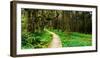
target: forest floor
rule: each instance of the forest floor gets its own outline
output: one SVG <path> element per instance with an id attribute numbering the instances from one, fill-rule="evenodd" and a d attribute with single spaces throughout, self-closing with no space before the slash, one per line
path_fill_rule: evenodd
<path id="1" fill-rule="evenodd" d="M 52 34 L 52 40 L 49 45 L 48 48 L 58 48 L 62 47 L 62 44 L 60 38 L 57 34 L 46 29 L 44 30 L 46 31 L 51 34 Z"/>
<path id="2" fill-rule="evenodd" d="M 57 48 L 68 47 L 72 47 L 87 46 L 92 46 L 92 34 L 87 34 L 76 32 L 67 32 L 67 33 L 60 30 L 54 29 L 44 29 L 44 31 L 40 33 L 36 33 L 24 32 L 22 34 L 22 43 L 21 48 L 23 49 L 27 49 L 31 48 L 29 49 L 36 48 Z"/>
<path id="3" fill-rule="evenodd" d="M 61 42 L 63 48 L 64 47 L 71 47 L 84 46 L 91 46 L 92 44 L 92 35 L 91 34 L 87 34 L 76 32 L 66 32 L 68 33 L 62 32 L 60 29 L 59 31 L 55 29 L 51 29 L 50 31 L 57 35 L 59 38 Z M 49 30 L 48 28 L 47 30 Z"/>

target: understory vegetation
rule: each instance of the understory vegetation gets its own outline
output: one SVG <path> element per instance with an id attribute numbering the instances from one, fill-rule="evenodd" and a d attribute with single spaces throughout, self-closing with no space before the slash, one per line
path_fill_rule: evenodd
<path id="1" fill-rule="evenodd" d="M 51 41 L 52 37 L 52 35 L 47 32 L 43 31 L 45 32 L 38 33 L 37 31 L 37 33 L 23 32 L 22 35 L 22 49 L 25 48 L 23 49 L 27 49 L 32 48 L 30 49 L 35 48 L 47 48 L 50 41 Z"/>
<path id="2" fill-rule="evenodd" d="M 86 34 L 75 32 L 67 32 L 69 33 L 62 32 L 60 29 L 59 31 L 57 30 L 51 29 L 53 30 L 49 30 L 55 33 L 59 36 L 62 43 L 62 47 L 71 47 L 84 46 L 91 46 L 92 45 L 92 41 L 91 43 L 92 40 L 91 37 L 92 39 L 92 35 L 90 34 Z M 23 45 L 22 50 L 23 48 L 26 49 L 32 48 L 30 49 L 35 48 L 47 48 L 52 39 L 52 35 L 49 33 L 45 31 L 44 31 L 40 33 L 36 33 L 24 32 L 22 34 L 22 47 Z"/>
<path id="3" fill-rule="evenodd" d="M 71 47 L 84 46 L 91 46 L 92 45 L 92 41 L 91 43 L 92 40 L 91 37 L 92 39 L 92 35 L 90 34 L 86 34 L 75 32 L 67 32 L 67 33 L 60 31 L 62 30 L 57 31 L 59 30 L 50 30 L 53 32 L 57 34 L 57 36 L 58 34 L 61 40 L 63 48 L 64 47 Z"/>

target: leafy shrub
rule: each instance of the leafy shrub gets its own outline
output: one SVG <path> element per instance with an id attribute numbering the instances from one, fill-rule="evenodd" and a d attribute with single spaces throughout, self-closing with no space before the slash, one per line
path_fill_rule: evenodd
<path id="1" fill-rule="evenodd" d="M 21 35 L 22 39 L 22 49 L 36 48 L 47 48 L 49 43 L 51 40 L 51 34 L 48 33 L 44 31 L 40 33 L 40 32 L 31 33 L 29 32 L 22 32 L 22 37 Z"/>

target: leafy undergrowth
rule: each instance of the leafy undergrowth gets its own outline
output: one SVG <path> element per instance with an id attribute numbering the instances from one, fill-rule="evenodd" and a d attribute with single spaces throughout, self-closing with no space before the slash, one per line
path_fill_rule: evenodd
<path id="1" fill-rule="evenodd" d="M 60 38 L 62 43 L 62 47 L 75 47 L 79 46 L 77 47 L 82 46 L 91 46 L 92 44 L 92 35 L 90 34 L 86 34 L 75 32 L 68 32 L 66 33 L 60 30 L 50 29 L 52 30 L 48 29 L 49 30 L 52 32 L 56 33 Z M 38 32 L 33 33 L 27 32 L 22 32 L 22 43 L 21 48 L 23 49 L 27 49 L 40 48 L 48 48 L 48 46 L 52 39 L 52 35 L 49 33 L 45 31 L 44 31 L 40 33 Z"/>
<path id="2" fill-rule="evenodd" d="M 38 32 L 32 33 L 26 32 L 22 32 L 22 46 L 21 44 L 22 49 L 26 49 L 39 48 L 47 48 L 49 43 L 51 42 L 52 35 L 47 32 L 44 31 L 40 33 Z"/>
<path id="3" fill-rule="evenodd" d="M 84 46 L 91 46 L 92 44 L 92 35 L 90 34 L 86 34 L 75 32 L 69 32 L 65 33 L 60 30 L 59 31 L 57 30 L 52 30 L 50 31 L 55 32 L 58 36 L 59 34 L 60 40 L 61 38 L 62 46 L 65 47 L 71 47 Z"/>

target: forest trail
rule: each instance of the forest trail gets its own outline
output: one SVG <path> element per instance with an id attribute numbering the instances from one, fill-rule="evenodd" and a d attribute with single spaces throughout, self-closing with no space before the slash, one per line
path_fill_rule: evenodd
<path id="1" fill-rule="evenodd" d="M 58 48 L 62 47 L 61 41 L 59 36 L 53 32 L 50 31 L 46 29 L 44 30 L 48 32 L 51 34 L 52 34 L 53 38 L 52 36 L 52 40 L 48 47 L 49 48 Z"/>

